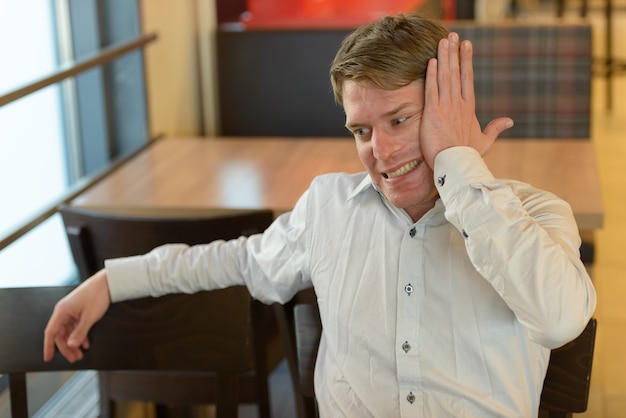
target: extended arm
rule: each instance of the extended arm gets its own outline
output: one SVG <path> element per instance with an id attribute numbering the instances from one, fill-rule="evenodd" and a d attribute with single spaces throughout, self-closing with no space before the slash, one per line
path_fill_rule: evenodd
<path id="1" fill-rule="evenodd" d="M 82 351 L 89 348 L 88 331 L 105 313 L 112 302 L 150 296 L 156 297 L 173 293 L 192 293 L 202 290 L 209 290 L 244 284 L 255 298 L 267 302 L 287 302 L 298 290 L 311 285 L 302 278 L 299 269 L 303 262 L 302 237 L 304 230 L 302 208 L 291 213 L 285 214 L 272 224 L 265 234 L 225 241 L 221 240 L 202 245 L 190 246 L 182 244 L 173 244 L 161 246 L 144 255 L 106 260 L 105 268 L 83 283 L 67 296 L 58 302 L 46 328 L 44 339 L 44 358 L 47 362 L 53 357 L 55 346 L 70 363 L 82 359 Z M 306 193 L 299 201 L 306 202 Z M 307 206 L 303 202 L 300 207 Z"/>

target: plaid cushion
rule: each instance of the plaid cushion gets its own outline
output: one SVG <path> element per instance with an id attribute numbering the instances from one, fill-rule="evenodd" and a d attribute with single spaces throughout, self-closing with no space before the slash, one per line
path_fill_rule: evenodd
<path id="1" fill-rule="evenodd" d="M 537 24 L 499 23 L 478 25 L 452 22 L 448 29 L 458 32 L 461 39 L 470 39 L 474 46 L 474 66 L 477 115 L 482 126 L 498 116 L 510 116 L 515 122 L 515 126 L 501 135 L 511 137 L 590 138 L 591 54 L 591 27 L 587 24 Z"/>

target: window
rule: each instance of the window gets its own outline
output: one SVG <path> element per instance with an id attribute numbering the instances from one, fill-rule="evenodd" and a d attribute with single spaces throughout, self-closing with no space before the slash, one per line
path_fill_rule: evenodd
<path id="1" fill-rule="evenodd" d="M 121 56 L 110 62 L 40 90 L 0 107 L 0 191 L 2 198 L 0 208 L 0 287 L 37 286 L 76 282 L 76 272 L 60 217 L 56 214 L 44 220 L 45 215 L 79 183 L 107 168 L 113 161 L 142 147 L 149 140 L 143 62 L 143 52 L 139 49 Z M 114 0 L 103 2 L 92 0 L 0 0 L 0 97 L 25 85 L 53 74 L 67 63 L 79 62 L 110 46 L 131 41 L 141 34 L 138 1 Z M 43 374 L 47 376 L 46 390 L 56 390 L 64 380 L 56 374 Z M 0 394 L 7 387 L 6 376 L 0 375 Z M 23 234 L 24 227 L 33 223 L 38 226 Z"/>
<path id="2" fill-rule="evenodd" d="M 107 168 L 113 161 L 138 149 L 149 140 L 143 62 L 143 51 L 139 49 L 121 56 L 107 64 L 96 67 L 0 107 L 0 187 L 3 203 L 0 207 L 0 240 L 57 202 L 81 181 Z M 66 63 L 78 62 L 99 53 L 102 49 L 133 40 L 141 34 L 138 3 L 128 1 L 42 0 L 0 0 L 0 56 L 4 57 L 0 70 L 0 95 L 55 72 Z M 60 217 L 55 215 L 0 251 L 0 287 L 64 284 L 75 280 L 75 270 Z"/>

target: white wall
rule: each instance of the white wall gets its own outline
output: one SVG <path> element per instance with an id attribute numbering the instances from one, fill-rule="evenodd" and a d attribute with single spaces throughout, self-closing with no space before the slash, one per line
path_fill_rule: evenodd
<path id="1" fill-rule="evenodd" d="M 150 131 L 152 135 L 164 134 L 168 136 L 190 136 L 213 132 L 216 128 L 215 123 L 214 89 L 211 58 L 212 54 L 212 41 L 215 29 L 215 0 L 142 0 L 141 5 L 143 33 L 157 32 L 158 39 L 146 47 L 146 78 L 150 124 Z M 204 81 L 200 81 L 200 63 L 203 65 Z M 198 41 L 202 42 L 202 48 L 198 48 Z M 204 123 L 211 126 L 203 128 Z"/>

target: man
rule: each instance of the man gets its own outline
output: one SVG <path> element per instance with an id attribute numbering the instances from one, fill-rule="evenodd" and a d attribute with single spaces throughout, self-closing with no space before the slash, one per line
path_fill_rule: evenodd
<path id="1" fill-rule="evenodd" d="M 159 247 L 147 255 L 107 261 L 104 269 L 58 303 L 45 331 L 44 358 L 51 359 L 55 345 L 69 361 L 79 360 L 89 345 L 87 330 L 103 315 L 111 302 L 132 298 L 246 284 L 254 297 L 266 302 L 286 302 L 299 290 L 314 286 L 324 330 L 316 364 L 315 387 L 321 417 L 411 416 L 428 417 L 536 417 L 550 350 L 575 338 L 585 327 L 595 308 L 595 292 L 578 253 L 580 240 L 570 207 L 554 195 L 516 181 L 495 179 L 481 158 L 490 148 L 499 133 L 513 125 L 509 118 L 494 119 L 482 132 L 474 110 L 472 45 L 434 22 L 418 16 L 399 15 L 361 26 L 344 41 L 330 69 L 336 99 L 345 108 L 346 126 L 354 136 L 358 153 L 367 172 L 356 174 L 330 174 L 316 178 L 291 212 L 280 216 L 262 235 L 192 247 L 173 245 Z"/>

